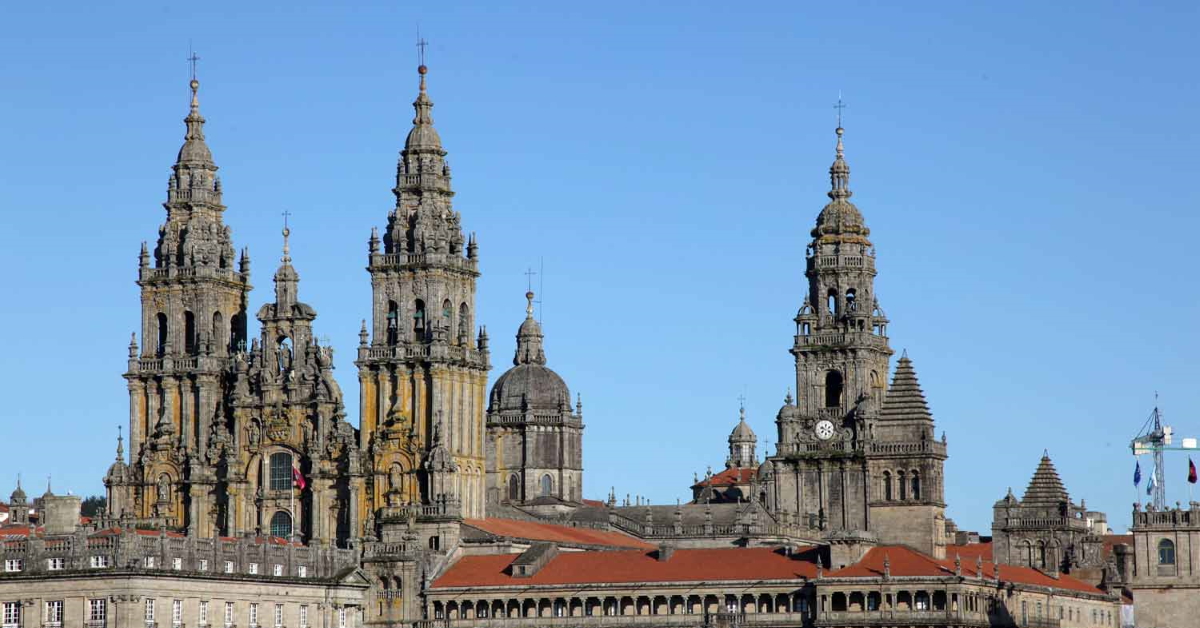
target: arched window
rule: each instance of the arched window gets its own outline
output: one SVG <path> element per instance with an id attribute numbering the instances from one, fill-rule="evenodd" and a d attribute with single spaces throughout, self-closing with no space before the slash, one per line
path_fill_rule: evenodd
<path id="1" fill-rule="evenodd" d="M 920 478 L 917 471 L 912 471 L 910 485 L 911 485 L 911 489 L 910 493 L 913 500 L 917 500 L 921 499 L 921 493 Z"/>
<path id="2" fill-rule="evenodd" d="M 196 328 L 195 317 L 192 312 L 188 311 L 185 314 L 185 352 L 190 354 L 196 351 Z"/>
<path id="3" fill-rule="evenodd" d="M 1174 542 L 1168 539 L 1163 539 L 1158 543 L 1159 564 L 1166 565 L 1173 565 L 1176 563 L 1175 548 Z"/>
<path id="4" fill-rule="evenodd" d="M 519 501 L 520 497 L 520 486 L 518 476 L 514 474 L 515 475 L 510 476 L 508 484 L 508 497 L 510 501 Z"/>
<path id="5" fill-rule="evenodd" d="M 892 477 L 890 472 L 884 470 L 883 477 L 883 494 L 884 500 L 891 501 L 893 498 Z"/>
<path id="6" fill-rule="evenodd" d="M 845 297 L 846 301 L 846 308 L 848 312 L 855 312 L 857 308 L 856 301 L 856 291 L 853 287 L 847 290 Z"/>
<path id="7" fill-rule="evenodd" d="M 419 299 L 415 301 L 414 314 L 413 313 L 414 325 L 413 330 L 416 337 L 419 341 L 423 338 L 426 327 L 426 320 L 425 303 Z"/>
<path id="8" fill-rule="evenodd" d="M 825 407 L 832 408 L 836 408 L 842 406 L 842 397 L 844 384 L 842 375 L 839 371 L 831 370 L 826 373 L 825 382 Z"/>
<path id="9" fill-rule="evenodd" d="M 446 299 L 443 303 L 442 311 L 443 323 L 448 326 L 449 326 L 452 320 L 453 312 L 453 306 L 450 300 Z"/>
<path id="10" fill-rule="evenodd" d="M 811 334 L 811 324 L 806 322 L 801 324 L 801 334 L 807 336 Z"/>
<path id="11" fill-rule="evenodd" d="M 467 343 L 470 337 L 471 327 L 469 316 L 469 308 L 465 302 L 459 306 L 458 336 L 462 344 Z"/>
<path id="12" fill-rule="evenodd" d="M 289 490 L 292 486 L 293 479 L 292 472 L 293 467 L 292 454 L 285 452 L 279 452 L 271 454 L 269 462 L 270 470 L 269 488 L 274 491 Z"/>
<path id="13" fill-rule="evenodd" d="M 389 300 L 386 324 L 386 341 L 389 346 L 399 343 L 399 312 L 398 303 Z"/>
<path id="14" fill-rule="evenodd" d="M 542 476 L 540 484 L 540 494 L 543 496 L 547 496 L 551 495 L 553 488 L 553 481 L 549 473 Z"/>
<path id="15" fill-rule="evenodd" d="M 280 510 L 274 513 L 270 521 L 270 536 L 287 538 L 291 536 L 292 532 L 292 517 L 288 512 Z"/>
<path id="16" fill-rule="evenodd" d="M 1037 567 L 1044 569 L 1046 568 L 1047 558 L 1046 546 L 1044 542 L 1039 541 L 1037 545 Z"/>
<path id="17" fill-rule="evenodd" d="M 430 536 L 428 543 L 429 549 L 436 551 L 440 549 L 440 538 L 438 535 Z"/>
<path id="18" fill-rule="evenodd" d="M 899 487 L 899 500 L 905 500 L 908 498 L 907 489 L 907 480 L 905 471 L 902 470 L 897 472 L 897 475 Z"/>
<path id="19" fill-rule="evenodd" d="M 837 315 L 837 292 L 833 289 L 828 290 L 827 302 L 828 312 L 832 315 Z"/>
<path id="20" fill-rule="evenodd" d="M 231 351 L 242 351 L 245 349 L 244 344 L 245 339 L 244 332 L 244 314 L 239 313 L 232 316 L 230 322 L 230 334 L 229 338 Z"/>
<path id="21" fill-rule="evenodd" d="M 156 355 L 160 357 L 165 354 L 168 340 L 168 320 L 166 314 L 161 312 L 156 315 L 157 329 L 157 336 Z"/>

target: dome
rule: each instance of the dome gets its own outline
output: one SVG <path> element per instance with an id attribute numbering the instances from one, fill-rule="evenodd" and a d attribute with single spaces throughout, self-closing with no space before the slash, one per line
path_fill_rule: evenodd
<path id="1" fill-rule="evenodd" d="M 544 365 L 532 363 L 523 363 L 512 367 L 498 378 L 492 390 L 489 411 L 498 412 L 529 409 L 558 411 L 570 403 L 570 392 L 564 380 L 556 373 Z"/>
<path id="2" fill-rule="evenodd" d="M 417 125 L 412 128 L 407 136 L 405 144 L 406 148 L 431 147 L 440 147 L 441 143 L 440 136 L 434 127 L 430 125 Z"/>
<path id="3" fill-rule="evenodd" d="M 12 493 L 10 497 L 10 503 L 25 502 L 27 497 L 19 483 L 15 489 Z"/>
<path id="4" fill-rule="evenodd" d="M 736 441 L 744 441 L 755 442 L 757 439 L 755 434 L 748 424 L 744 421 L 744 416 L 739 422 L 730 435 L 729 439 L 731 442 Z"/>
<path id="5" fill-rule="evenodd" d="M 177 158 L 179 162 L 203 162 L 207 163 L 212 162 L 212 155 L 210 149 L 202 139 L 187 139 L 179 151 Z"/>
<path id="6" fill-rule="evenodd" d="M 843 236 L 835 239 L 840 241 L 866 243 L 871 230 L 865 226 L 862 214 L 854 204 L 844 199 L 836 199 L 825 206 L 817 218 L 816 225 L 810 234 L 815 238 L 821 238 L 825 236 Z"/>

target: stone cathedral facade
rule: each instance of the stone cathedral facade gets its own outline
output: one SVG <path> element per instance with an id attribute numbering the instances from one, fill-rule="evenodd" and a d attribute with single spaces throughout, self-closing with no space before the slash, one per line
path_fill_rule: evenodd
<path id="1" fill-rule="evenodd" d="M 435 127 L 422 64 L 412 126 L 399 155 L 386 227 L 369 233 L 366 268 L 373 292 L 357 345 L 359 428 L 347 422 L 344 395 L 333 374 L 333 349 L 316 340 L 317 309 L 303 301 L 285 223 L 272 300 L 256 310 L 257 333 L 249 326 L 250 257 L 235 247 L 194 81 L 185 137 L 168 181 L 166 216 L 153 247 L 143 244 L 138 263 L 142 326 L 128 347 L 129 453 L 119 436 L 116 459 L 106 473 L 107 513 L 82 521 L 78 497 L 45 494 L 32 506 L 19 485 L 11 498 L 11 525 L 0 525 L 0 605 L 5 627 L 84 625 L 95 628 L 215 626 L 477 628 L 532 625 L 629 626 L 1110 626 L 1119 601 L 1094 583 L 959 543 L 944 513 L 943 466 L 948 455 L 907 354 L 892 369 L 886 319 L 875 289 L 876 257 L 863 216 L 852 201 L 842 128 L 838 128 L 828 202 L 817 218 L 805 256 L 807 285 L 791 346 L 796 383 L 776 417 L 777 447 L 762 459 L 744 409 L 728 439 L 724 471 L 694 481 L 691 502 L 655 506 L 644 500 L 584 499 L 583 404 L 547 362 L 546 337 L 528 292 L 512 363 L 488 391 L 491 357 L 486 329 L 475 319 L 480 247 L 454 207 L 448 154 Z"/>

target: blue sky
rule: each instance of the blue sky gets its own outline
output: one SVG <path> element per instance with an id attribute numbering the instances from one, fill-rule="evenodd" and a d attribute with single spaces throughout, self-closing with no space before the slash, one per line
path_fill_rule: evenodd
<path id="1" fill-rule="evenodd" d="M 283 210 L 292 212 L 292 249 L 303 299 L 318 309 L 317 329 L 337 348 L 337 372 L 357 422 L 354 357 L 359 321 L 370 313 L 365 241 L 394 203 L 389 189 L 416 93 L 414 32 L 426 35 L 434 116 L 455 171 L 456 207 L 480 242 L 479 318 L 491 331 L 495 378 L 508 366 L 524 306 L 525 268 L 539 266 L 548 359 L 584 399 L 586 494 L 640 494 L 659 504 L 685 497 L 694 472 L 721 465 L 742 394 L 759 438 L 774 440 L 774 416 L 794 375 L 789 353 L 794 315 L 804 297 L 803 252 L 813 221 L 826 199 L 837 93 L 845 94 L 846 145 L 855 196 L 878 250 L 878 295 L 891 320 L 891 344 L 911 355 L 951 455 L 946 464 L 948 513 L 964 528 L 988 529 L 992 501 L 1025 487 L 1043 449 L 1049 449 L 1072 496 L 1128 525 L 1133 461 L 1126 447 L 1159 396 L 1167 419 L 1181 435 L 1200 435 L 1197 218 L 1197 3 L 871 3 L 534 3 L 267 3 L 19 3 L 0 15 L 0 283 L 6 352 L 0 367 L 0 494 L 21 474 L 37 489 L 52 472 L 58 489 L 97 493 L 129 407 L 122 377 L 129 334 L 138 326 L 137 251 L 162 222 L 166 179 L 183 134 L 189 39 L 200 55 L 201 101 L 236 244 L 251 248 L 255 285 L 250 312 L 270 297 Z M 1168 455 L 1168 499 L 1186 501 L 1186 458 Z"/>

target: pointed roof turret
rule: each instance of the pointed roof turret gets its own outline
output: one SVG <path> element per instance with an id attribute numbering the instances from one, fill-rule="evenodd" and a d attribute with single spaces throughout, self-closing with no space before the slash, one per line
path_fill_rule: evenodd
<path id="1" fill-rule="evenodd" d="M 844 130 L 840 125 L 835 131 L 837 138 L 835 150 L 835 159 L 829 170 L 831 185 L 831 189 L 827 194 L 831 200 L 820 213 L 811 234 L 813 238 L 819 241 L 840 242 L 851 242 L 869 244 L 868 238 L 870 231 L 866 226 L 862 214 L 854 204 L 848 200 L 853 195 L 849 188 L 850 168 L 845 158 L 843 140 Z"/>
<path id="2" fill-rule="evenodd" d="M 290 230 L 285 221 L 285 225 L 282 231 L 283 241 L 281 263 L 274 276 L 276 298 L 276 302 L 280 312 L 285 312 L 297 302 L 299 276 L 291 263 L 289 238 Z"/>
<path id="3" fill-rule="evenodd" d="M 440 137 L 433 125 L 433 119 L 431 113 L 434 104 L 430 99 L 426 90 L 426 75 L 429 69 L 423 64 L 418 67 L 418 72 L 420 77 L 418 98 L 413 102 L 415 114 L 413 121 L 413 127 L 407 136 L 405 146 L 405 150 L 424 149 L 429 149 L 446 154 L 442 147 Z"/>
<path id="4" fill-rule="evenodd" d="M 1069 502 L 1069 496 L 1047 452 L 1044 453 L 1020 502 L 1026 505 L 1035 504 L 1056 505 Z"/>
<path id="5" fill-rule="evenodd" d="M 27 496 L 21 485 L 20 475 L 18 473 L 16 487 L 10 496 L 10 505 L 19 504 L 25 504 Z"/>
<path id="6" fill-rule="evenodd" d="M 743 404 L 740 409 L 739 421 L 729 436 L 729 441 L 731 444 L 741 442 L 756 443 L 757 439 L 756 435 L 745 420 L 745 409 Z"/>
<path id="7" fill-rule="evenodd" d="M 906 421 L 926 421 L 932 423 L 933 419 L 911 361 L 905 353 L 898 361 L 891 387 L 887 391 L 880 413 L 881 420 Z"/>

